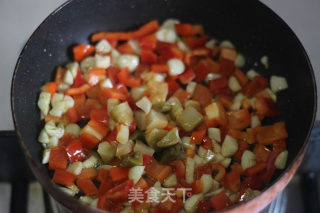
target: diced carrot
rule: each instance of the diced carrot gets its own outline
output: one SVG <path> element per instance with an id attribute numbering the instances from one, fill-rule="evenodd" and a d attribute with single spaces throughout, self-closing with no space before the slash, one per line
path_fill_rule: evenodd
<path id="1" fill-rule="evenodd" d="M 225 108 L 229 109 L 231 108 L 233 104 L 233 100 L 232 97 L 222 94 L 220 94 L 220 99 L 219 99 L 221 103 L 222 103 Z"/>
<path id="2" fill-rule="evenodd" d="M 204 130 L 193 131 L 191 137 L 190 144 L 199 144 L 197 145 L 201 144 L 203 138 L 206 134 L 206 129 L 202 129 Z"/>
<path id="3" fill-rule="evenodd" d="M 66 90 L 65 94 L 68 95 L 73 95 L 71 96 L 83 94 L 87 92 L 91 87 L 87 84 L 85 84 L 80 87 L 78 88 L 71 88 Z"/>
<path id="4" fill-rule="evenodd" d="M 256 157 L 256 161 L 259 162 L 267 162 L 268 159 L 271 153 L 271 150 L 270 150 L 265 146 L 261 144 L 256 144 L 254 148 L 253 153 L 254 153 Z"/>
<path id="5" fill-rule="evenodd" d="M 80 178 L 82 179 L 78 179 L 76 182 L 79 188 L 84 192 L 86 196 L 92 196 L 98 194 L 98 190 L 96 186 L 94 184 L 91 179 L 87 178 Z"/>
<path id="6" fill-rule="evenodd" d="M 78 45 L 74 47 L 73 48 L 73 52 L 74 60 L 76 61 L 80 61 L 84 59 L 86 57 L 90 55 L 95 52 L 95 47 L 91 45 L 87 44 L 81 44 L 79 45 Z"/>
<path id="7" fill-rule="evenodd" d="M 237 171 L 233 170 L 233 171 L 227 173 L 225 177 L 223 179 L 221 183 L 221 185 L 232 192 L 237 192 L 240 188 L 241 183 L 240 179 L 240 175 Z"/>
<path id="8" fill-rule="evenodd" d="M 89 70 L 88 83 L 92 86 L 98 84 L 100 81 L 106 77 L 106 70 L 103 68 L 93 68 L 95 69 L 91 69 Z"/>
<path id="9" fill-rule="evenodd" d="M 145 190 L 149 187 L 147 182 L 142 176 L 136 184 L 135 184 L 134 188 L 139 188 Z"/>
<path id="10" fill-rule="evenodd" d="M 180 88 L 179 89 L 175 91 L 175 92 L 172 96 L 177 98 L 183 106 L 185 102 L 185 100 L 186 102 L 189 98 L 190 100 L 191 94 L 185 91 L 184 89 Z"/>
<path id="11" fill-rule="evenodd" d="M 104 32 L 96 33 L 92 35 L 91 40 L 92 42 L 96 42 L 103 39 L 118 40 L 128 40 L 145 36 L 154 32 L 158 30 L 159 26 L 158 21 L 154 20 L 153 20 L 140 27 L 138 30 L 130 32 Z"/>
<path id="12" fill-rule="evenodd" d="M 157 180 L 161 183 L 163 183 L 163 182 L 168 176 L 172 174 L 172 170 L 170 166 L 163 165 L 159 163 L 155 160 L 154 159 L 151 163 L 146 166 L 145 170 L 147 175 Z"/>
<path id="13" fill-rule="evenodd" d="M 168 72 L 169 70 L 169 68 L 167 64 L 155 64 L 151 65 L 151 71 L 156 72 Z"/>
<path id="14" fill-rule="evenodd" d="M 125 43 L 124 43 L 118 46 L 117 49 L 121 54 L 133 54 L 135 53 L 134 50 L 131 45 L 127 42 Z"/>
<path id="15" fill-rule="evenodd" d="M 86 168 L 82 169 L 80 174 L 77 177 L 77 179 L 92 179 L 96 177 L 97 175 L 97 170 L 94 168 Z"/>
<path id="16" fill-rule="evenodd" d="M 71 173 L 61 169 L 56 169 L 54 173 L 53 178 L 52 177 L 53 182 L 66 186 L 70 186 L 74 183 L 75 177 L 76 176 Z"/>
<path id="17" fill-rule="evenodd" d="M 202 180 L 196 180 L 191 184 L 192 192 L 193 194 L 197 194 L 202 192 L 203 190 L 203 184 Z"/>
<path id="18" fill-rule="evenodd" d="M 84 148 L 89 149 L 87 150 L 91 150 L 99 143 L 99 139 L 98 139 L 94 136 L 86 133 L 82 133 L 80 136 L 80 140 Z"/>
<path id="19" fill-rule="evenodd" d="M 129 168 L 112 167 L 110 170 L 110 176 L 113 182 L 120 182 L 125 180 L 128 179 L 129 172 Z"/>
<path id="20" fill-rule="evenodd" d="M 156 54 L 153 52 L 149 50 L 146 50 L 142 49 L 141 52 L 141 57 L 140 55 L 141 63 L 142 64 L 153 64 L 157 62 L 157 58 L 158 58 Z"/>
<path id="21" fill-rule="evenodd" d="M 67 157 L 65 149 L 61 147 L 52 147 L 50 150 L 49 165 L 49 169 L 51 170 L 62 169 L 62 170 L 66 169 L 67 165 Z"/>

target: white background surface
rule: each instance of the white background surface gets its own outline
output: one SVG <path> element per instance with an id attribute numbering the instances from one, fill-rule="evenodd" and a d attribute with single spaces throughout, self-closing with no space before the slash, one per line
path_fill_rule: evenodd
<path id="1" fill-rule="evenodd" d="M 19 54 L 27 40 L 36 28 L 51 12 L 66 0 L 0 0 L 0 130 L 14 130 L 11 114 L 10 101 L 10 90 L 12 74 Z M 320 82 L 320 41 L 320 0 L 261 0 L 286 21 L 288 25 L 292 28 L 299 38 L 306 49 L 312 63 L 316 75 L 318 86 Z M 317 118 L 320 119 L 319 112 Z M 318 107 L 320 105 L 318 99 Z"/>

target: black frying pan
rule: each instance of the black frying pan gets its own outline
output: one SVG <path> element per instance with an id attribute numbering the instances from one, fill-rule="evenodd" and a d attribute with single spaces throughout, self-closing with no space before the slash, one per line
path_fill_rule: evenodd
<path id="1" fill-rule="evenodd" d="M 74 44 L 87 43 L 91 34 L 98 31 L 111 31 L 132 30 L 152 19 L 158 19 L 160 22 L 168 18 L 176 18 L 184 22 L 203 24 L 206 32 L 217 39 L 230 39 L 236 46 L 238 51 L 245 54 L 247 58 L 247 67 L 243 70 L 253 67 L 263 75 L 268 78 L 273 74 L 286 77 L 289 85 L 289 90 L 279 93 L 277 103 L 282 113 L 281 119 L 286 121 L 289 134 L 287 142 L 289 153 L 287 169 L 277 174 L 272 183 L 261 195 L 251 201 L 231 208 L 231 210 L 242 210 L 246 207 L 256 210 L 260 209 L 274 198 L 279 191 L 284 187 L 298 167 L 307 145 L 308 138 L 314 121 L 316 109 L 316 89 L 314 75 L 307 54 L 298 39 L 286 24 L 274 13 L 261 3 L 255 0 L 249 1 L 218 1 L 198 0 L 194 1 L 154 0 L 73 0 L 66 3 L 51 14 L 38 28 L 32 35 L 19 57 L 13 78 L 11 99 L 13 116 L 16 129 L 29 163 L 35 175 L 49 193 L 61 203 L 74 211 L 89 212 L 90 208 L 83 205 L 75 199 L 64 194 L 51 182 L 47 166 L 41 164 L 42 146 L 36 141 L 43 124 L 40 120 L 40 113 L 36 105 L 41 85 L 52 79 L 55 68 L 59 65 L 63 65 L 72 59 L 69 51 Z M 270 70 L 265 70 L 261 64 L 254 64 L 264 55 L 269 56 Z M 276 121 L 267 119 L 266 123 Z M 260 203 L 263 199 L 266 202 Z"/>

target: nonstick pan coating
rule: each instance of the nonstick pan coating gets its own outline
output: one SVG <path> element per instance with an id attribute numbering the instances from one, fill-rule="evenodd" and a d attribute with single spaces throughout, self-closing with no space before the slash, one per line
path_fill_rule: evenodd
<path id="1" fill-rule="evenodd" d="M 117 31 L 134 29 L 152 19 L 157 19 L 161 22 L 168 18 L 176 18 L 184 22 L 202 24 L 209 35 L 217 39 L 229 39 L 234 43 L 238 51 L 244 54 L 248 60 L 244 72 L 252 67 L 268 79 L 272 74 L 287 77 L 289 89 L 278 94 L 277 104 L 283 114 L 279 120 L 285 120 L 289 134 L 287 144 L 289 152 L 288 167 L 285 171 L 277 173 L 272 183 L 276 183 L 293 166 L 296 159 L 302 155 L 306 147 L 310 131 L 313 125 L 316 109 L 316 96 L 315 81 L 311 65 L 304 49 L 298 39 L 286 24 L 274 13 L 261 3 L 255 0 L 243 1 L 216 1 L 198 0 L 194 1 L 160 0 L 75 0 L 67 2 L 50 15 L 38 28 L 29 39 L 18 60 L 13 78 L 11 99 L 13 115 L 17 133 L 30 165 L 37 178 L 54 197 L 64 205 L 76 211 L 86 212 L 91 210 L 74 199 L 64 194 L 51 182 L 47 166 L 41 164 L 42 146 L 37 141 L 38 134 L 43 125 L 37 105 L 40 87 L 46 82 L 52 80 L 55 68 L 59 65 L 63 65 L 72 60 L 70 52 L 72 45 L 89 42 L 89 36 L 93 33 L 99 31 Z M 270 68 L 266 70 L 258 62 L 263 55 L 268 55 Z M 277 121 L 273 119 L 265 122 L 269 123 Z"/>

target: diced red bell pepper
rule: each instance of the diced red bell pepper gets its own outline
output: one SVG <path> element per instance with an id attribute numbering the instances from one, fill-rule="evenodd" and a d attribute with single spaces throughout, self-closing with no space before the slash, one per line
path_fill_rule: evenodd
<path id="1" fill-rule="evenodd" d="M 230 97 L 232 96 L 232 92 L 230 88 L 228 87 L 220 89 L 214 91 L 213 93 L 212 91 L 212 95 L 215 96 L 225 95 Z"/>
<path id="2" fill-rule="evenodd" d="M 76 182 L 79 188 L 84 192 L 86 196 L 92 196 L 98 194 L 98 190 L 96 186 L 94 184 L 92 180 L 87 178 L 81 178 L 83 179 L 78 179 Z"/>
<path id="3" fill-rule="evenodd" d="M 154 72 L 168 72 L 169 70 L 169 66 L 166 64 L 155 64 L 151 65 L 151 71 Z"/>
<path id="4" fill-rule="evenodd" d="M 221 183 L 221 185 L 232 192 L 237 192 L 240 188 L 241 183 L 240 179 L 240 175 L 237 171 L 233 170 L 233 171 L 227 173 Z"/>
<path id="5" fill-rule="evenodd" d="M 67 165 L 67 156 L 64 148 L 59 146 L 57 147 L 52 147 L 50 150 L 49 165 L 49 169 L 51 170 L 62 169 L 62 170 L 66 169 Z"/>
<path id="6" fill-rule="evenodd" d="M 242 93 L 247 96 L 250 97 L 254 96 L 257 93 L 268 87 L 269 84 L 267 79 L 261 76 L 255 76 L 252 81 L 251 81 L 244 86 L 242 90 Z"/>
<path id="7" fill-rule="evenodd" d="M 100 92 L 99 93 L 99 99 L 101 103 L 106 102 L 106 100 L 110 98 L 117 99 L 122 101 L 126 100 L 126 96 L 122 92 L 115 88 L 101 88 Z"/>
<path id="8" fill-rule="evenodd" d="M 221 103 L 222 103 L 225 108 L 230 109 L 231 109 L 231 108 L 233 104 L 233 98 L 224 94 L 220 94 L 219 97 L 220 95 L 220 99 L 219 99 Z"/>
<path id="9" fill-rule="evenodd" d="M 279 116 L 280 114 L 280 112 L 273 100 L 270 98 L 257 98 L 255 102 L 256 111 L 258 115 L 260 115 L 268 117 L 272 117 Z"/>
<path id="10" fill-rule="evenodd" d="M 143 49 L 150 50 L 154 50 L 156 46 L 157 42 L 155 35 L 156 34 L 152 34 L 150 35 L 149 35 L 139 38 L 138 42 L 139 42 L 141 48 Z"/>
<path id="11" fill-rule="evenodd" d="M 114 128 L 103 140 L 108 142 L 112 142 L 116 141 L 117 133 L 117 128 Z"/>
<path id="12" fill-rule="evenodd" d="M 161 183 L 163 183 L 163 182 L 166 178 L 172 174 L 172 168 L 169 166 L 163 165 L 159 163 L 155 160 L 154 159 L 151 163 L 146 166 L 145 170 L 147 175 L 157 180 Z"/>
<path id="13" fill-rule="evenodd" d="M 238 151 L 233 155 L 233 159 L 239 162 L 241 162 L 241 158 L 244 151 L 249 149 L 249 146 L 247 142 L 241 140 L 239 141 L 238 142 Z"/>
<path id="14" fill-rule="evenodd" d="M 248 79 L 246 75 L 239 69 L 235 69 L 234 74 L 234 75 L 242 87 L 246 85 L 248 83 Z"/>
<path id="15" fill-rule="evenodd" d="M 198 166 L 195 170 L 194 174 L 194 178 L 197 180 L 201 178 L 203 174 L 212 174 L 212 172 L 211 165 L 207 164 L 206 165 L 200 166 Z"/>
<path id="16" fill-rule="evenodd" d="M 224 76 L 231 76 L 234 72 L 234 61 L 233 61 L 226 59 L 221 59 L 220 57 L 219 61 L 219 65 L 220 64 L 218 73 L 219 73 Z"/>
<path id="17" fill-rule="evenodd" d="M 117 78 L 118 77 L 120 83 L 121 83 L 127 86 L 132 87 L 136 87 L 140 86 L 141 82 L 141 79 L 130 75 L 129 69 L 127 67 L 123 69 L 117 74 Z"/>
<path id="18" fill-rule="evenodd" d="M 247 109 L 241 109 L 239 110 L 234 110 L 228 113 L 227 112 L 228 118 L 228 126 L 230 129 L 234 129 L 239 130 L 246 128 L 251 125 L 251 116 Z"/>
<path id="19" fill-rule="evenodd" d="M 195 78 L 196 76 L 195 72 L 191 69 L 190 68 L 188 69 L 183 73 L 178 76 L 179 81 L 183 84 L 187 84 Z"/>
<path id="20" fill-rule="evenodd" d="M 241 140 L 249 144 L 252 144 L 256 142 L 254 130 L 250 128 L 247 128 L 247 132 L 239 131 L 241 130 L 230 129 L 228 130 L 228 134 L 233 137 L 239 140 Z"/>
<path id="21" fill-rule="evenodd" d="M 228 79 L 226 77 L 222 77 L 220 78 L 214 79 L 210 81 L 210 90 L 212 91 L 216 91 L 220 89 L 225 88 L 228 86 Z"/>
<path id="22" fill-rule="evenodd" d="M 65 170 L 61 169 L 56 169 L 55 171 L 52 179 L 54 183 L 60 184 L 66 186 L 70 186 L 74 183 L 75 177 L 75 175 Z"/>
<path id="23" fill-rule="evenodd" d="M 101 183 L 105 181 L 107 181 L 107 179 L 109 176 L 109 171 L 106 169 L 101 168 L 100 170 L 99 168 L 96 178 L 96 180 L 100 182 Z"/>
<path id="24" fill-rule="evenodd" d="M 83 147 L 89 150 L 91 150 L 95 147 L 97 146 L 100 141 L 94 136 L 86 133 L 82 133 L 80 136 L 80 140 L 82 144 Z"/>
<path id="25" fill-rule="evenodd" d="M 186 168 L 182 160 L 177 160 L 170 162 L 170 164 L 169 165 L 173 167 L 174 167 L 175 171 L 176 171 L 176 175 L 177 179 L 180 179 L 185 177 L 185 174 Z"/>
<path id="26" fill-rule="evenodd" d="M 212 207 L 216 210 L 221 210 L 233 205 L 233 203 L 226 194 L 223 191 L 218 194 L 213 196 L 212 198 L 211 196 L 210 202 Z"/>
<path id="27" fill-rule="evenodd" d="M 188 45 L 191 49 L 193 49 L 206 45 L 204 44 L 208 41 L 209 37 L 210 36 L 204 35 L 200 35 L 202 36 L 197 37 L 199 36 L 187 36 L 182 38 L 182 41 Z"/>
<path id="28" fill-rule="evenodd" d="M 129 168 L 113 167 L 110 170 L 110 176 L 113 182 L 120 182 L 125 180 L 128 179 L 129 172 Z"/>
<path id="29" fill-rule="evenodd" d="M 241 186 L 241 188 L 250 188 L 254 190 L 259 190 L 263 187 L 263 183 L 260 177 L 261 176 L 249 176 L 251 177 L 247 177 L 242 181 Z"/>
<path id="30" fill-rule="evenodd" d="M 78 68 L 76 78 L 75 76 L 73 87 L 76 88 L 83 86 L 85 84 L 85 80 L 80 70 L 80 68 Z"/>
<path id="31" fill-rule="evenodd" d="M 82 169 L 80 174 L 77 177 L 77 179 L 92 179 L 96 177 L 97 175 L 97 170 L 94 168 L 86 168 Z"/>
<path id="32" fill-rule="evenodd" d="M 143 166 L 145 166 L 149 164 L 153 161 L 153 157 L 149 155 L 143 154 Z"/>
<path id="33" fill-rule="evenodd" d="M 54 80 L 57 85 L 58 85 L 63 82 L 64 82 L 64 76 L 66 71 L 65 68 L 58 66 L 56 70 L 55 76 L 55 80 Z"/>
<path id="34" fill-rule="evenodd" d="M 274 163 L 279 153 L 277 152 L 272 152 L 270 155 L 268 160 L 267 163 L 266 169 L 262 172 L 260 176 L 263 182 L 268 183 L 271 181 L 276 170 Z"/>
<path id="35" fill-rule="evenodd" d="M 80 120 L 80 116 L 78 114 L 77 109 L 76 111 L 75 107 L 70 107 L 72 108 L 69 108 L 66 114 L 67 118 L 69 123 L 76 123 Z"/>
<path id="36" fill-rule="evenodd" d="M 52 99 L 55 93 L 58 89 L 58 86 L 56 82 L 48 82 L 41 88 L 46 92 L 47 92 L 51 94 L 51 97 Z"/>
<path id="37" fill-rule="evenodd" d="M 232 170 L 233 170 L 237 172 L 242 175 L 243 171 L 243 169 L 241 165 L 242 164 L 237 163 L 233 163 L 233 165 L 232 163 L 230 167 L 231 169 Z"/>
<path id="38" fill-rule="evenodd" d="M 195 79 L 195 81 L 200 83 L 201 82 L 204 80 L 209 73 L 210 71 L 209 67 L 204 63 L 203 64 L 201 60 L 194 68 L 195 74 L 196 74 Z"/>
<path id="39" fill-rule="evenodd" d="M 121 70 L 117 67 L 111 66 L 109 68 L 108 66 L 107 72 L 107 76 L 110 80 L 111 81 L 113 86 L 117 84 L 118 84 L 118 80 L 117 75 Z"/>
<path id="40" fill-rule="evenodd" d="M 90 115 L 90 119 L 94 120 L 98 122 L 106 127 L 108 126 L 108 113 L 106 109 L 93 109 L 92 111 L 91 109 Z"/>
<path id="41" fill-rule="evenodd" d="M 175 44 L 164 42 L 157 41 L 157 44 L 155 50 L 159 55 L 159 57 L 158 61 L 164 63 L 166 63 L 168 59 L 176 58 L 182 60 L 184 59 L 184 53 L 180 50 L 176 44 Z"/>
<path id="42" fill-rule="evenodd" d="M 113 188 L 113 186 L 111 182 L 111 180 L 106 180 L 102 181 L 99 187 L 98 196 L 99 197 L 100 197 L 104 196 L 107 192 L 109 190 L 112 188 Z"/>
<path id="43" fill-rule="evenodd" d="M 254 153 L 256 157 L 256 161 L 259 162 L 267 162 L 271 153 L 271 150 L 270 150 L 265 146 L 261 144 L 256 144 L 254 148 L 253 153 Z"/>
<path id="44" fill-rule="evenodd" d="M 285 150 L 286 150 L 286 141 L 284 140 L 277 140 L 273 142 L 272 146 L 272 150 L 273 152 L 277 152 L 279 153 Z"/>
<path id="45" fill-rule="evenodd" d="M 204 33 L 203 26 L 201 25 L 192 25 L 187 23 L 184 23 L 180 24 L 175 24 L 175 29 L 179 35 L 184 36 L 189 36 L 200 35 Z"/>
<path id="46" fill-rule="evenodd" d="M 95 52 L 95 47 L 91 45 L 87 44 L 81 44 L 79 45 L 78 45 L 74 47 L 73 48 L 73 52 L 74 60 L 76 61 L 80 61 L 84 59 L 86 57 L 90 55 Z"/>
<path id="47" fill-rule="evenodd" d="M 199 102 L 201 106 L 201 107 L 205 107 L 211 103 L 212 101 L 212 95 L 208 88 L 200 84 L 199 83 L 196 87 L 194 92 L 192 96 L 192 99 Z"/>
<path id="48" fill-rule="evenodd" d="M 107 134 L 109 130 L 108 127 L 107 127 L 99 122 L 95 120 L 90 120 L 87 125 L 88 125 L 101 135 L 103 137 L 105 137 Z"/>
<path id="49" fill-rule="evenodd" d="M 206 136 L 204 136 L 202 140 L 202 147 L 208 150 L 212 150 L 213 149 L 212 142 L 210 138 Z"/>
<path id="50" fill-rule="evenodd" d="M 169 79 L 165 82 L 168 84 L 168 97 L 172 96 L 173 93 L 180 88 L 180 85 L 174 80 Z"/>
<path id="51" fill-rule="evenodd" d="M 58 146 L 63 148 L 64 149 L 75 140 L 78 138 L 73 134 L 71 133 L 65 132 L 64 134 L 59 140 Z"/>
<path id="52" fill-rule="evenodd" d="M 85 93 L 91 88 L 90 85 L 86 84 L 84 84 L 80 87 L 76 88 L 71 88 L 66 90 L 65 94 L 68 95 L 74 96 L 75 95 L 80 95 Z"/>
<path id="53" fill-rule="evenodd" d="M 103 79 L 106 77 L 106 70 L 103 68 L 93 68 L 95 69 L 91 69 L 89 70 L 88 83 L 92 86 L 93 86 L 97 84 Z"/>
<path id="54" fill-rule="evenodd" d="M 265 169 L 267 164 L 264 162 L 257 162 L 259 163 L 255 163 L 257 164 L 249 168 L 247 168 L 244 172 L 244 174 L 247 176 L 252 176 L 256 175 L 261 172 Z"/>
<path id="55" fill-rule="evenodd" d="M 206 134 L 206 129 L 202 129 L 204 130 L 193 131 L 191 136 L 190 143 L 191 144 L 198 144 L 198 145 L 202 143 L 202 140 L 203 138 Z"/>
<path id="56" fill-rule="evenodd" d="M 225 176 L 226 172 L 225 167 L 223 166 L 219 163 L 211 163 L 211 169 L 213 172 L 217 172 L 217 173 L 214 178 L 214 179 L 218 181 L 222 180 Z"/>
<path id="57" fill-rule="evenodd" d="M 131 45 L 127 42 L 126 42 L 122 44 L 117 47 L 117 50 L 122 54 L 133 54 L 135 53 L 134 50 Z"/>
<path id="58" fill-rule="evenodd" d="M 286 130 L 285 123 L 283 122 L 278 122 L 273 125 L 257 127 L 255 129 L 257 140 L 257 141 L 259 144 L 268 145 L 272 144 L 273 142 L 277 140 L 286 139 L 288 136 L 288 134 Z"/>
<path id="59" fill-rule="evenodd" d="M 112 201 L 110 201 L 110 200 L 105 197 L 107 196 L 99 196 L 98 202 L 97 205 L 98 208 L 101 209 L 108 211 L 111 210 L 112 205 Z"/>
<path id="60" fill-rule="evenodd" d="M 114 202 L 120 202 L 127 201 L 128 199 L 129 190 L 134 186 L 134 183 L 132 179 L 130 179 L 108 190 L 106 194 L 105 193 L 106 198 Z"/>
<path id="61" fill-rule="evenodd" d="M 197 213 L 208 213 L 211 207 L 211 204 L 209 200 L 202 200 L 198 203 L 197 208 Z"/>
<path id="62" fill-rule="evenodd" d="M 70 162 L 72 162 L 71 163 L 76 161 L 83 160 L 86 156 L 85 152 L 80 141 L 81 140 L 74 140 L 73 142 L 66 147 L 66 149 L 65 149 Z"/>
<path id="63" fill-rule="evenodd" d="M 152 64 L 157 63 L 157 56 L 156 54 L 149 50 L 141 50 L 141 63 L 144 64 Z"/>

